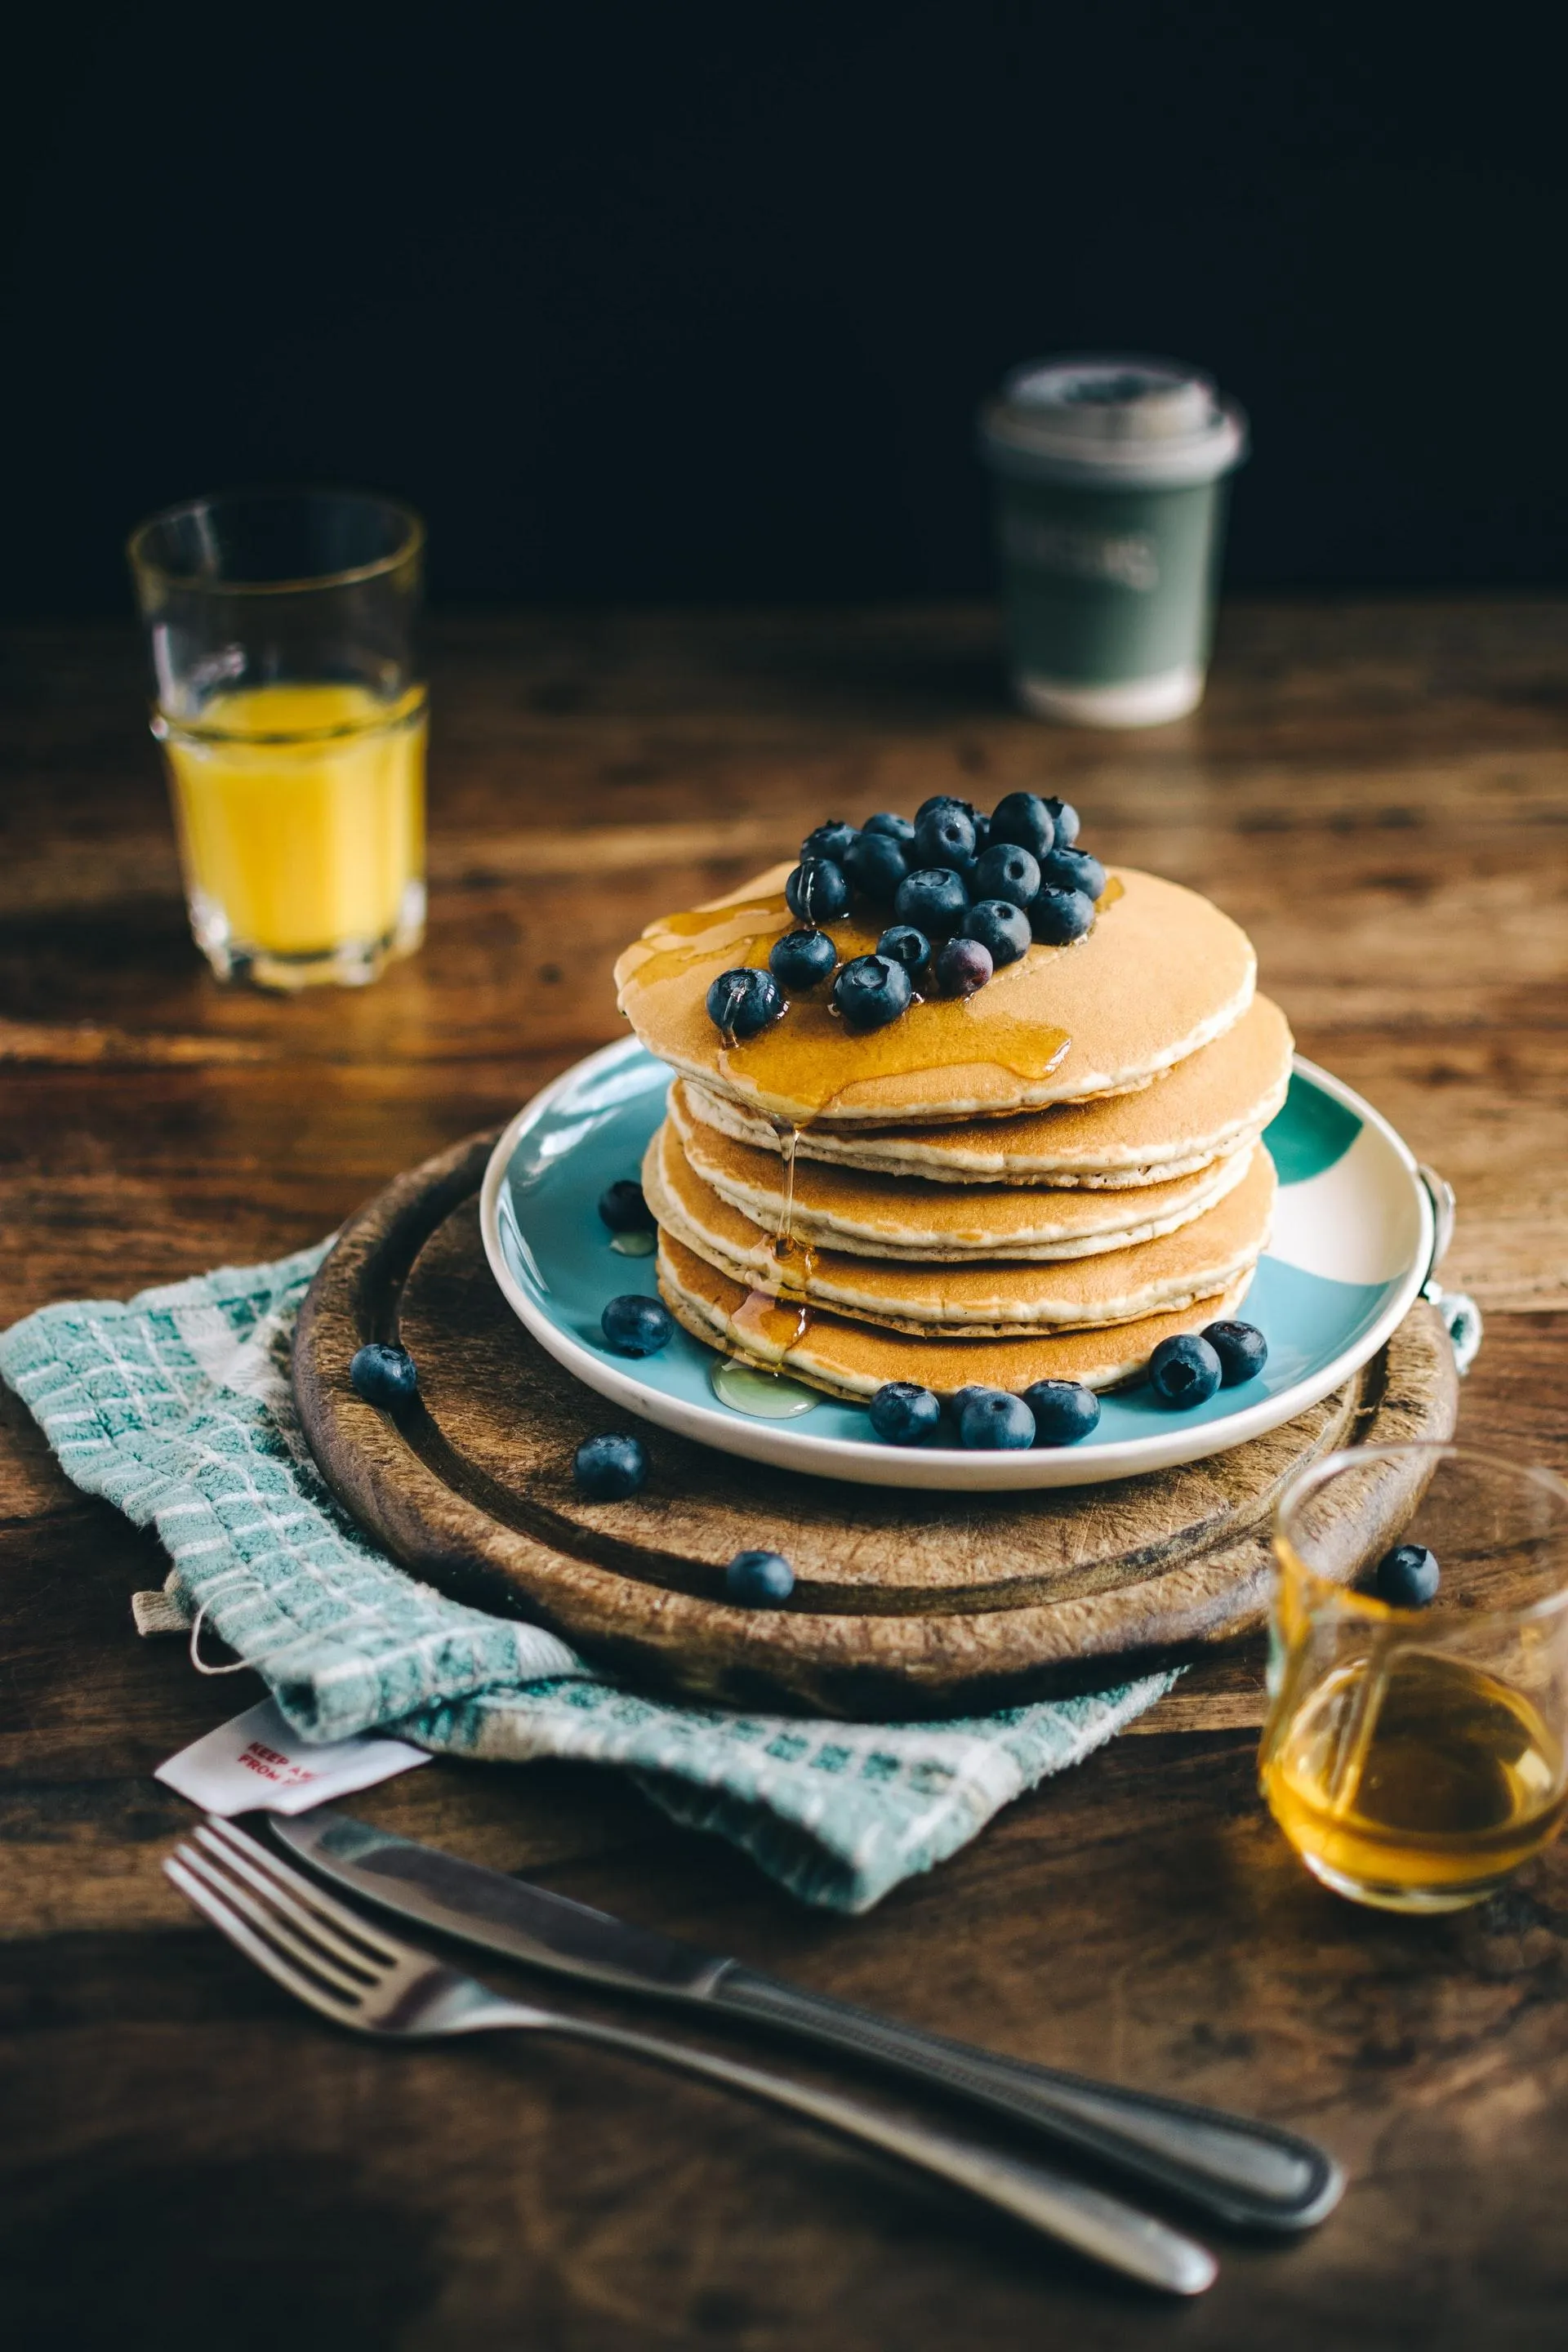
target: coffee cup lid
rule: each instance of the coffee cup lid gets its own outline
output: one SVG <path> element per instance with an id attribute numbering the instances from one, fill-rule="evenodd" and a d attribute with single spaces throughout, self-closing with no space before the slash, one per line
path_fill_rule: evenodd
<path id="1" fill-rule="evenodd" d="M 999 395 L 982 407 L 980 426 L 983 453 L 996 470 L 1019 477 L 1116 487 L 1174 487 L 1208 481 L 1239 465 L 1247 451 L 1247 423 L 1241 407 L 1220 397 L 1211 378 L 1172 361 L 1111 354 L 1083 354 L 1028 362 L 1007 374 Z"/>

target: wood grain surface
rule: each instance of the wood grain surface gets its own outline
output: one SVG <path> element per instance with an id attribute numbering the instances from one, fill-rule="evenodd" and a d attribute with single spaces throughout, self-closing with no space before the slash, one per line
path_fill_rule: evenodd
<path id="1" fill-rule="evenodd" d="M 1355 1912 L 1306 1880 L 1255 1796 L 1257 1658 L 1195 1670 L 1132 1735 L 1007 1811 L 967 1852 L 855 1923 L 803 1912 L 721 1842 L 675 1830 L 620 1780 L 547 1764 L 497 1771 L 439 1762 L 354 1801 L 364 1814 L 825 1988 L 1020 2053 L 1291 2120 L 1333 2146 L 1353 2179 L 1342 2211 L 1300 2247 L 1223 2244 L 1219 2286 L 1180 2314 L 1142 2302 L 799 2130 L 589 2053 L 493 2047 L 385 2056 L 295 2011 L 192 1917 L 157 1867 L 190 1811 L 148 1775 L 159 1759 L 258 1695 L 251 1677 L 201 1681 L 177 1642 L 137 1642 L 127 1602 L 165 1570 L 155 1543 L 63 1482 L 27 1418 L 0 1391 L 0 2277 L 8 2334 L 29 2352 L 144 2337 L 170 2352 L 390 2352 L 702 2345 L 771 2352 L 1074 2347 L 1557 2348 L 1568 2288 L 1568 1859 L 1560 1846 L 1479 1911 L 1426 1924 Z M 1228 613 L 1208 704 L 1178 726 L 1125 738 L 1045 730 L 1007 711 L 993 620 L 982 612 L 529 617 L 446 624 L 436 635 L 431 935 L 425 955 L 373 990 L 287 1004 L 215 988 L 190 950 L 130 632 L 14 635 L 0 648 L 0 1321 L 60 1296 L 104 1295 L 300 1246 L 336 1227 L 395 1173 L 507 1117 L 540 1081 L 615 1032 L 609 961 L 644 919 L 736 883 L 826 814 L 1038 783 L 1077 800 L 1110 853 L 1194 883 L 1246 924 L 1304 1051 L 1367 1093 L 1460 1192 L 1450 1272 L 1488 1310 L 1487 1343 L 1462 1395 L 1460 1433 L 1568 1468 L 1568 604 L 1502 602 L 1268 604 Z M 1217 1706 L 1235 1728 L 1184 1728 Z"/>
<path id="2" fill-rule="evenodd" d="M 647 1428 L 649 1485 L 629 1502 L 588 1504 L 574 1491 L 573 1454 L 607 1422 L 605 1401 L 566 1374 L 518 1322 L 486 1264 L 476 1195 L 496 1137 L 485 1134 L 404 1173 L 354 1217 L 317 1274 L 299 1319 L 293 1352 L 293 1391 L 316 1461 L 349 1510 L 412 1570 L 463 1599 L 533 1616 L 625 1675 L 724 1705 L 800 1706 L 849 1719 L 971 1713 L 1201 1656 L 1261 1624 L 1270 1576 L 1269 1511 L 1289 1479 L 1334 1446 L 1439 1441 L 1453 1433 L 1458 1382 L 1447 1333 L 1432 1307 L 1420 1299 L 1390 1345 L 1343 1388 L 1296 1420 L 1242 1447 L 1181 1468 L 1110 1485 L 999 1497 L 855 1486 L 792 1475 Z M 420 1368 L 420 1398 L 385 1414 L 356 1396 L 348 1373 L 353 1354 L 369 1339 L 404 1342 Z M 725 1603 L 722 1572 L 735 1552 L 760 1545 L 784 1552 L 797 1577 L 787 1609 L 752 1612 Z M 1373 1476 L 1358 1539 L 1371 1551 L 1396 1539 L 1416 1497 L 1408 1470 L 1388 1463 Z"/>

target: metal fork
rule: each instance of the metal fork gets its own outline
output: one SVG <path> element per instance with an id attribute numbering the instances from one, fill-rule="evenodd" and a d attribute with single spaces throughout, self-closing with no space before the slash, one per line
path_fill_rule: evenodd
<path id="1" fill-rule="evenodd" d="M 237 1948 L 295 1997 L 341 2025 L 382 2040 L 428 2038 L 508 2028 L 566 2036 L 692 2074 L 803 2117 L 936 2176 L 1085 2255 L 1149 2286 L 1186 2296 L 1202 2293 L 1218 2273 L 1207 2249 L 1108 2192 L 959 2136 L 658 2034 L 631 2031 L 506 2000 L 334 1899 L 226 1821 L 210 1819 L 163 1864 L 172 1882 Z"/>

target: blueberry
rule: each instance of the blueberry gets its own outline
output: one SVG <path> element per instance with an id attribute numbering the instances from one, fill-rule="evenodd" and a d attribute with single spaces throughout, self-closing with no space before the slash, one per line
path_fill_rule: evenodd
<path id="1" fill-rule="evenodd" d="M 971 1402 L 977 1399 L 1000 1397 L 1007 1392 L 981 1384 L 971 1383 L 963 1385 L 945 1400 L 947 1412 L 956 1430 L 961 1426 L 963 1412 Z"/>
<path id="2" fill-rule="evenodd" d="M 816 926 L 837 919 L 847 911 L 850 897 L 848 882 L 842 867 L 832 860 L 820 857 L 804 858 L 785 880 L 785 899 L 790 909 L 802 923 Z"/>
<path id="3" fill-rule="evenodd" d="M 1161 1341 L 1150 1358 L 1148 1370 L 1150 1382 L 1158 1399 L 1168 1406 L 1181 1408 L 1195 1406 L 1212 1397 L 1220 1387 L 1222 1376 L 1219 1356 L 1205 1339 L 1184 1333 Z"/>
<path id="4" fill-rule="evenodd" d="M 962 877 L 950 867 L 923 868 L 910 874 L 897 890 L 892 908 L 898 922 L 912 924 L 935 941 L 950 937 L 961 926 L 969 908 L 968 894 Z"/>
<path id="5" fill-rule="evenodd" d="M 975 854 L 978 858 L 991 845 L 991 818 L 976 812 L 972 814 L 975 835 Z"/>
<path id="6" fill-rule="evenodd" d="M 994 1391 L 968 1398 L 959 1417 L 959 1433 L 963 1445 L 968 1450 L 1020 1450 L 1031 1446 L 1036 1441 L 1036 1422 L 1029 1405 L 1023 1397 Z"/>
<path id="7" fill-rule="evenodd" d="M 352 1386 L 362 1399 L 378 1406 L 388 1406 L 412 1399 L 417 1391 L 417 1371 L 412 1356 L 403 1347 L 373 1342 L 361 1347 L 352 1358 L 349 1370 Z"/>
<path id="8" fill-rule="evenodd" d="M 873 901 L 890 903 L 909 870 L 909 858 L 904 845 L 884 835 L 867 833 L 858 838 L 844 859 L 844 870 L 855 890 Z"/>
<path id="9" fill-rule="evenodd" d="M 1264 1334 L 1256 1327 L 1245 1321 L 1218 1321 L 1205 1328 L 1202 1336 L 1214 1349 L 1221 1364 L 1222 1386 L 1236 1386 L 1263 1371 L 1269 1352 Z"/>
<path id="10" fill-rule="evenodd" d="M 993 976 L 994 966 L 990 950 L 978 940 L 962 936 L 947 941 L 937 952 L 932 971 L 940 992 L 947 997 L 968 998 L 987 983 Z"/>
<path id="11" fill-rule="evenodd" d="M 731 1559 L 725 1570 L 725 1594 L 733 1602 L 745 1607 L 771 1607 L 787 1599 L 795 1585 L 795 1573 L 787 1559 L 776 1552 L 765 1550 L 741 1550 Z"/>
<path id="12" fill-rule="evenodd" d="M 1078 888 L 1068 890 L 1044 887 L 1028 909 L 1028 922 L 1034 940 L 1047 945 L 1066 945 L 1084 936 L 1093 926 L 1096 912 L 1094 901 Z"/>
<path id="13" fill-rule="evenodd" d="M 1035 793 L 1016 791 L 1001 800 L 990 817 L 990 844 L 1009 843 L 1026 848 L 1038 861 L 1047 856 L 1055 845 L 1057 837 L 1050 804 Z"/>
<path id="14" fill-rule="evenodd" d="M 658 1300 L 636 1294 L 624 1294 L 612 1298 L 602 1311 L 601 1325 L 607 1345 L 617 1353 L 637 1357 L 649 1356 L 666 1347 L 677 1328 L 672 1316 Z"/>
<path id="15" fill-rule="evenodd" d="M 742 1040 L 757 1035 L 784 1012 L 784 1002 L 777 984 L 769 972 L 754 967 L 738 967 L 721 975 L 710 985 L 705 1003 L 709 1017 L 728 1040 Z"/>
<path id="16" fill-rule="evenodd" d="M 649 1469 L 646 1451 L 638 1438 L 625 1434 L 604 1434 L 588 1439 L 578 1448 L 574 1458 L 574 1475 L 580 1493 L 595 1501 L 622 1500 L 638 1492 L 646 1482 Z"/>
<path id="17" fill-rule="evenodd" d="M 899 962 L 913 976 L 922 970 L 931 959 L 931 944 L 922 932 L 910 924 L 897 924 L 885 930 L 879 939 L 877 952 Z"/>
<path id="18" fill-rule="evenodd" d="M 831 820 L 814 830 L 801 845 L 801 859 L 824 858 L 843 866 L 848 852 L 859 837 L 857 828 L 838 820 Z"/>
<path id="19" fill-rule="evenodd" d="M 868 1414 L 877 1435 L 888 1443 L 907 1445 L 917 1444 L 935 1432 L 940 1419 L 940 1402 L 931 1391 L 908 1381 L 890 1381 L 878 1390 L 871 1402 Z"/>
<path id="20" fill-rule="evenodd" d="M 972 813 L 964 803 L 946 799 L 934 803 L 927 803 L 924 813 L 917 816 L 914 843 L 910 857 L 923 867 L 960 868 L 973 861 L 976 845 Z"/>
<path id="21" fill-rule="evenodd" d="M 1035 1414 L 1037 1445 L 1054 1446 L 1076 1444 L 1091 1433 L 1100 1421 L 1100 1403 L 1095 1392 L 1079 1382 L 1057 1380 L 1038 1381 L 1025 1391 L 1025 1399 Z"/>
<path id="22" fill-rule="evenodd" d="M 785 933 L 774 944 L 769 954 L 769 968 L 775 980 L 787 991 L 805 991 L 825 979 L 835 970 L 839 957 L 833 940 L 825 930 L 803 929 Z"/>
<path id="23" fill-rule="evenodd" d="M 1043 863 L 1040 869 L 1042 887 L 1066 891 L 1079 890 L 1092 900 L 1099 900 L 1106 887 L 1106 871 L 1100 861 L 1089 853 L 1076 848 L 1058 847 Z"/>
<path id="24" fill-rule="evenodd" d="M 883 812 L 875 814 L 868 820 L 862 830 L 863 834 L 888 836 L 907 848 L 913 844 L 915 827 L 911 821 L 896 813 Z"/>
<path id="25" fill-rule="evenodd" d="M 890 956 L 879 953 L 858 957 L 841 968 L 833 987 L 833 1002 L 851 1032 L 863 1033 L 888 1025 L 908 1009 L 912 992 L 909 971 Z"/>
<path id="26" fill-rule="evenodd" d="M 613 1234 L 656 1231 L 656 1222 L 647 1203 L 640 1183 L 633 1180 L 618 1180 L 607 1187 L 600 1196 L 597 1205 L 600 1219 Z"/>
<path id="27" fill-rule="evenodd" d="M 1042 867 L 1029 851 L 1016 845 L 1001 843 L 990 848 L 977 860 L 970 886 L 976 899 L 1003 899 L 1026 908 L 1040 888 Z"/>
<path id="28" fill-rule="evenodd" d="M 1029 918 L 1022 908 L 1005 899 L 994 898 L 983 900 L 971 908 L 962 926 L 962 936 L 976 940 L 989 951 L 995 969 L 1018 961 L 1027 951 L 1031 938 Z"/>
<path id="29" fill-rule="evenodd" d="M 1395 1608 L 1421 1609 L 1428 1606 L 1435 1598 L 1440 1583 L 1440 1568 L 1435 1554 L 1426 1547 L 1406 1543 L 1393 1548 L 1379 1559 L 1373 1578 L 1378 1597 Z"/>
<path id="30" fill-rule="evenodd" d="M 1069 848 L 1078 839 L 1080 823 L 1078 812 L 1070 803 L 1054 796 L 1047 796 L 1043 804 L 1052 816 L 1057 845 Z"/>

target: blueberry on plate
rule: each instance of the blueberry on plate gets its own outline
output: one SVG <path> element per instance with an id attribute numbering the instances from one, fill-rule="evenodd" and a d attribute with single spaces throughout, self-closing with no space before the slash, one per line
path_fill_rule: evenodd
<path id="1" fill-rule="evenodd" d="M 843 869 L 855 891 L 877 903 L 890 903 L 909 870 L 909 855 L 903 844 L 885 835 L 868 833 L 860 835 L 844 857 Z"/>
<path id="2" fill-rule="evenodd" d="M 576 1451 L 574 1460 L 574 1476 L 579 1490 L 586 1498 L 601 1502 L 624 1499 L 638 1493 L 646 1482 L 649 1469 L 645 1447 L 637 1437 L 627 1434 L 605 1434 L 587 1439 Z"/>
<path id="3" fill-rule="evenodd" d="M 1163 1339 L 1154 1349 L 1149 1360 L 1148 1376 L 1155 1394 L 1162 1402 L 1173 1408 L 1194 1407 L 1213 1396 L 1221 1385 L 1222 1373 L 1219 1355 L 1205 1339 L 1188 1333 Z"/>
<path id="4" fill-rule="evenodd" d="M 1092 900 L 1098 900 L 1105 891 L 1107 877 L 1103 864 L 1089 853 L 1072 847 L 1058 847 L 1042 863 L 1040 870 L 1042 887 L 1068 891 L 1080 890 Z"/>
<path id="5" fill-rule="evenodd" d="M 1100 1420 L 1100 1402 L 1094 1391 L 1079 1382 L 1047 1379 L 1033 1384 L 1023 1393 L 1035 1416 L 1037 1445 L 1058 1446 L 1075 1444 L 1091 1434 Z"/>
<path id="6" fill-rule="evenodd" d="M 642 1358 L 658 1352 L 668 1343 L 676 1328 L 673 1318 L 659 1300 L 637 1294 L 624 1294 L 611 1299 L 602 1312 L 601 1326 L 606 1342 L 616 1353 Z"/>
<path id="7" fill-rule="evenodd" d="M 994 965 L 990 950 L 978 940 L 961 936 L 946 941 L 936 954 L 932 971 L 940 992 L 946 997 L 964 999 L 972 995 L 992 980 Z"/>
<path id="8" fill-rule="evenodd" d="M 801 845 L 801 860 L 822 857 L 842 866 L 848 851 L 859 837 L 857 828 L 842 821 L 831 820 L 816 827 Z"/>
<path id="9" fill-rule="evenodd" d="M 1220 1361 L 1223 1386 L 1236 1386 L 1261 1372 L 1268 1360 L 1268 1343 L 1262 1330 L 1245 1321 L 1227 1320 L 1215 1322 L 1205 1328 L 1201 1336 L 1214 1349 Z"/>
<path id="10" fill-rule="evenodd" d="M 892 839 L 907 848 L 912 845 L 915 829 L 912 821 L 896 813 L 881 812 L 870 817 L 862 829 L 863 834 L 886 836 Z"/>
<path id="11" fill-rule="evenodd" d="M 972 863 L 976 850 L 973 814 L 967 805 L 945 796 L 933 803 L 928 803 L 916 820 L 914 842 L 910 855 L 911 863 L 925 867 L 962 868 Z"/>
<path id="12" fill-rule="evenodd" d="M 774 944 L 769 954 L 769 968 L 776 982 L 786 991 L 804 991 L 820 982 L 835 971 L 838 960 L 837 948 L 829 934 L 820 929 L 799 929 L 783 935 Z"/>
<path id="13" fill-rule="evenodd" d="M 1003 898 L 985 898 L 971 908 L 962 926 L 962 936 L 974 940 L 987 950 L 996 969 L 1019 961 L 1028 950 L 1031 939 L 1029 917 L 1021 908 Z"/>
<path id="14" fill-rule="evenodd" d="M 999 843 L 987 849 L 976 861 L 970 885 L 975 900 L 1004 899 L 1020 908 L 1027 907 L 1040 888 L 1042 868 L 1030 851 L 1016 845 Z"/>
<path id="15" fill-rule="evenodd" d="M 758 1034 L 784 1012 L 784 1000 L 771 972 L 749 966 L 735 968 L 719 976 L 709 987 L 705 1001 L 709 1017 L 728 1041 L 749 1039 Z"/>
<path id="16" fill-rule="evenodd" d="M 937 1429 L 941 1410 L 938 1397 L 930 1390 L 908 1381 L 890 1381 L 879 1388 L 871 1400 L 868 1415 L 877 1436 L 892 1444 L 913 1445 L 930 1436 Z"/>
<path id="17" fill-rule="evenodd" d="M 726 1595 L 732 1602 L 748 1607 L 773 1607 L 787 1599 L 795 1582 L 794 1570 L 784 1557 L 773 1551 L 758 1549 L 739 1551 L 727 1565 L 724 1574 Z"/>
<path id="18" fill-rule="evenodd" d="M 1082 891 L 1075 888 L 1068 890 L 1043 887 L 1028 909 L 1028 921 L 1033 938 L 1042 944 L 1061 946 L 1085 936 L 1094 924 L 1096 911 L 1094 901 Z"/>
<path id="19" fill-rule="evenodd" d="M 969 908 L 969 897 L 962 876 L 949 866 L 915 870 L 900 887 L 893 900 L 893 912 L 897 922 L 911 924 L 935 941 L 950 937 L 960 928 Z"/>
<path id="20" fill-rule="evenodd" d="M 374 1342 L 362 1346 L 350 1360 L 350 1381 L 356 1393 L 365 1401 L 383 1408 L 414 1398 L 418 1387 L 416 1366 L 410 1353 L 400 1346 Z"/>
<path id="21" fill-rule="evenodd" d="M 1079 814 L 1071 804 L 1055 796 L 1046 796 L 1043 805 L 1051 815 L 1057 846 L 1071 847 L 1078 839 L 1080 824 Z"/>
<path id="22" fill-rule="evenodd" d="M 803 859 L 785 879 L 784 894 L 789 908 L 802 923 L 816 926 L 837 919 L 847 911 L 850 899 L 849 886 L 842 866 L 831 859 L 815 856 Z"/>
<path id="23" fill-rule="evenodd" d="M 884 931 L 879 940 L 877 952 L 901 964 L 912 977 L 922 970 L 931 959 L 931 945 L 924 934 L 912 925 L 897 923 Z"/>
<path id="24" fill-rule="evenodd" d="M 1003 1391 L 992 1391 L 968 1398 L 959 1416 L 959 1433 L 962 1444 L 968 1450 L 1021 1450 L 1032 1446 L 1036 1438 L 1036 1422 L 1030 1407 L 1024 1398 Z"/>
<path id="25" fill-rule="evenodd" d="M 1418 1609 L 1427 1607 L 1436 1597 L 1441 1580 L 1438 1560 L 1428 1547 L 1407 1543 L 1396 1546 L 1384 1554 L 1377 1564 L 1374 1576 L 1376 1596 L 1395 1608 Z"/>
<path id="26" fill-rule="evenodd" d="M 913 992 L 907 968 L 889 955 L 879 953 L 858 957 L 841 969 L 833 987 L 833 1002 L 850 1031 L 863 1033 L 888 1025 L 907 1010 Z"/>
<path id="27" fill-rule="evenodd" d="M 656 1230 L 656 1222 L 648 1207 L 640 1182 L 628 1179 L 616 1181 L 601 1193 L 597 1205 L 598 1215 L 605 1226 L 614 1234 L 649 1232 Z"/>
<path id="28" fill-rule="evenodd" d="M 1004 796 L 991 814 L 989 837 L 992 846 L 999 843 L 1015 844 L 1029 851 L 1039 861 L 1048 855 L 1056 845 L 1057 834 L 1049 803 L 1030 792 L 1016 792 Z"/>

